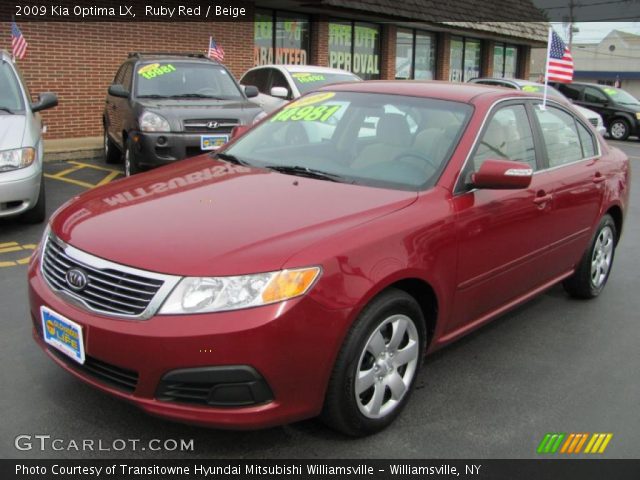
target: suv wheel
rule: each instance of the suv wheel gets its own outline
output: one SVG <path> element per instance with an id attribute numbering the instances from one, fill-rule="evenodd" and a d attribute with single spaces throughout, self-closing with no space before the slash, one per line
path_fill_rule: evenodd
<path id="1" fill-rule="evenodd" d="M 618 118 L 611 123 L 609 127 L 609 135 L 615 140 L 625 141 L 629 136 L 630 130 L 628 122 L 624 119 Z"/>
<path id="2" fill-rule="evenodd" d="M 396 418 L 406 404 L 411 392 L 424 355 L 426 340 L 426 330 L 422 312 L 415 299 L 405 292 L 393 289 L 385 292 L 374 299 L 362 312 L 349 333 L 337 358 L 327 391 L 322 418 L 328 425 L 348 435 L 357 436 L 372 434 L 385 428 Z"/>
<path id="3" fill-rule="evenodd" d="M 129 177 L 136 174 L 140 172 L 141 170 L 135 159 L 135 156 L 133 152 L 133 146 L 131 140 L 127 139 L 125 146 L 124 159 L 124 164 L 125 176 Z"/>
<path id="4" fill-rule="evenodd" d="M 113 164 L 118 163 L 121 159 L 118 149 L 110 138 L 105 127 L 104 132 L 104 139 L 103 143 L 105 163 L 109 164 Z"/>

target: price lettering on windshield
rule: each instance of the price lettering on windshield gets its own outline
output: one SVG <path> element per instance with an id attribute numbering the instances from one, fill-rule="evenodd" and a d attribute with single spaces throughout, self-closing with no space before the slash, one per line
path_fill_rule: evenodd
<path id="1" fill-rule="evenodd" d="M 331 118 L 334 114 L 342 108 L 342 105 L 318 105 L 320 106 L 309 105 L 309 106 L 286 108 L 273 117 L 270 121 L 273 122 L 298 121 L 314 121 L 325 122 Z"/>

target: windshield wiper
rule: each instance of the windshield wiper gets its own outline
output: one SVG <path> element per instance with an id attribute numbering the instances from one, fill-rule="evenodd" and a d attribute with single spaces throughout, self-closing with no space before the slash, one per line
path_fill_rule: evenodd
<path id="1" fill-rule="evenodd" d="M 343 182 L 345 178 L 339 175 L 314 169 L 308 167 L 298 166 L 272 165 L 268 165 L 263 168 L 265 168 L 276 171 L 281 173 L 325 180 L 336 182 Z"/>
<path id="2" fill-rule="evenodd" d="M 222 100 L 223 98 L 218 97 L 210 95 L 194 93 L 186 93 L 184 94 L 178 94 L 169 96 L 169 98 L 198 98 L 211 99 Z"/>
<path id="3" fill-rule="evenodd" d="M 4 111 L 10 114 L 15 114 L 15 112 L 11 109 L 8 107 L 0 106 L 0 110 Z"/>
<path id="4" fill-rule="evenodd" d="M 229 162 L 241 165 L 250 166 L 252 165 L 250 163 L 235 156 L 230 154 L 222 153 L 217 153 L 216 152 L 215 157 Z"/>
<path id="5" fill-rule="evenodd" d="M 148 94 L 146 95 L 138 95 L 137 98 L 144 98 L 163 99 L 169 98 L 171 97 L 164 95 L 152 94 Z"/>

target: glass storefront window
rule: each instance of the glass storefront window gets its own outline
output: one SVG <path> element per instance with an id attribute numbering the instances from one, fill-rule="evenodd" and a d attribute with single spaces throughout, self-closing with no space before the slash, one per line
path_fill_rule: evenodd
<path id="1" fill-rule="evenodd" d="M 481 63 L 481 43 L 479 40 L 457 37 L 452 37 L 450 41 L 450 67 L 449 80 L 453 82 L 464 82 L 476 77 L 480 77 Z"/>
<path id="2" fill-rule="evenodd" d="M 415 79 L 430 80 L 435 77 L 435 40 L 434 35 L 413 30 L 399 29 L 397 33 L 396 42 L 396 68 L 395 79 Z"/>
<path id="3" fill-rule="evenodd" d="M 309 56 L 310 34 L 309 22 L 307 16 L 264 10 L 257 10 L 255 14 L 254 41 L 254 65 L 277 64 L 307 64 Z"/>
<path id="4" fill-rule="evenodd" d="M 329 27 L 329 67 L 338 68 L 352 72 L 364 79 L 375 79 L 380 77 L 379 69 L 380 63 L 380 28 L 376 25 L 357 22 L 330 22 Z"/>
<path id="5" fill-rule="evenodd" d="M 494 49 L 493 76 L 499 78 L 516 78 L 517 74 L 517 60 L 518 48 L 515 46 L 511 46 L 503 44 L 495 44 Z"/>

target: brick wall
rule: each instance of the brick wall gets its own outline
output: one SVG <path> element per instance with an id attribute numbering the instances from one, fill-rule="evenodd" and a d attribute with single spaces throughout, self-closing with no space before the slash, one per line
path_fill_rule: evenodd
<path id="1" fill-rule="evenodd" d="M 18 65 L 34 98 L 39 92 L 52 91 L 58 94 L 60 106 L 42 113 L 48 128 L 47 138 L 68 138 L 102 135 L 101 118 L 106 91 L 120 65 L 130 51 L 187 51 L 204 52 L 208 47 L 209 37 L 213 36 L 225 49 L 225 64 L 237 78 L 253 65 L 253 45 L 254 22 L 186 23 L 171 22 L 157 23 L 125 23 L 91 22 L 87 23 L 23 22 L 20 27 L 29 44 L 27 55 Z M 10 39 L 10 22 L 0 22 L 0 39 Z M 10 43 L 3 40 L 0 48 L 10 49 Z"/>
<path id="2" fill-rule="evenodd" d="M 329 62 L 328 37 L 329 39 L 329 21 L 328 17 L 323 17 L 315 16 L 311 25 L 310 52 L 309 64 L 316 65 L 327 66 Z"/>
<path id="3" fill-rule="evenodd" d="M 450 33 L 439 33 L 437 40 L 436 71 L 436 80 L 442 80 L 449 81 L 450 57 Z"/>
<path id="4" fill-rule="evenodd" d="M 481 77 L 494 77 L 494 50 L 495 42 L 491 41 L 483 41 L 482 44 L 483 54 L 482 52 L 481 69 Z"/>
<path id="5" fill-rule="evenodd" d="M 397 29 L 395 25 L 388 24 L 384 24 L 382 30 L 381 44 L 380 61 L 380 79 L 388 79 L 392 80 L 395 79 L 396 38 L 397 34 Z"/>

